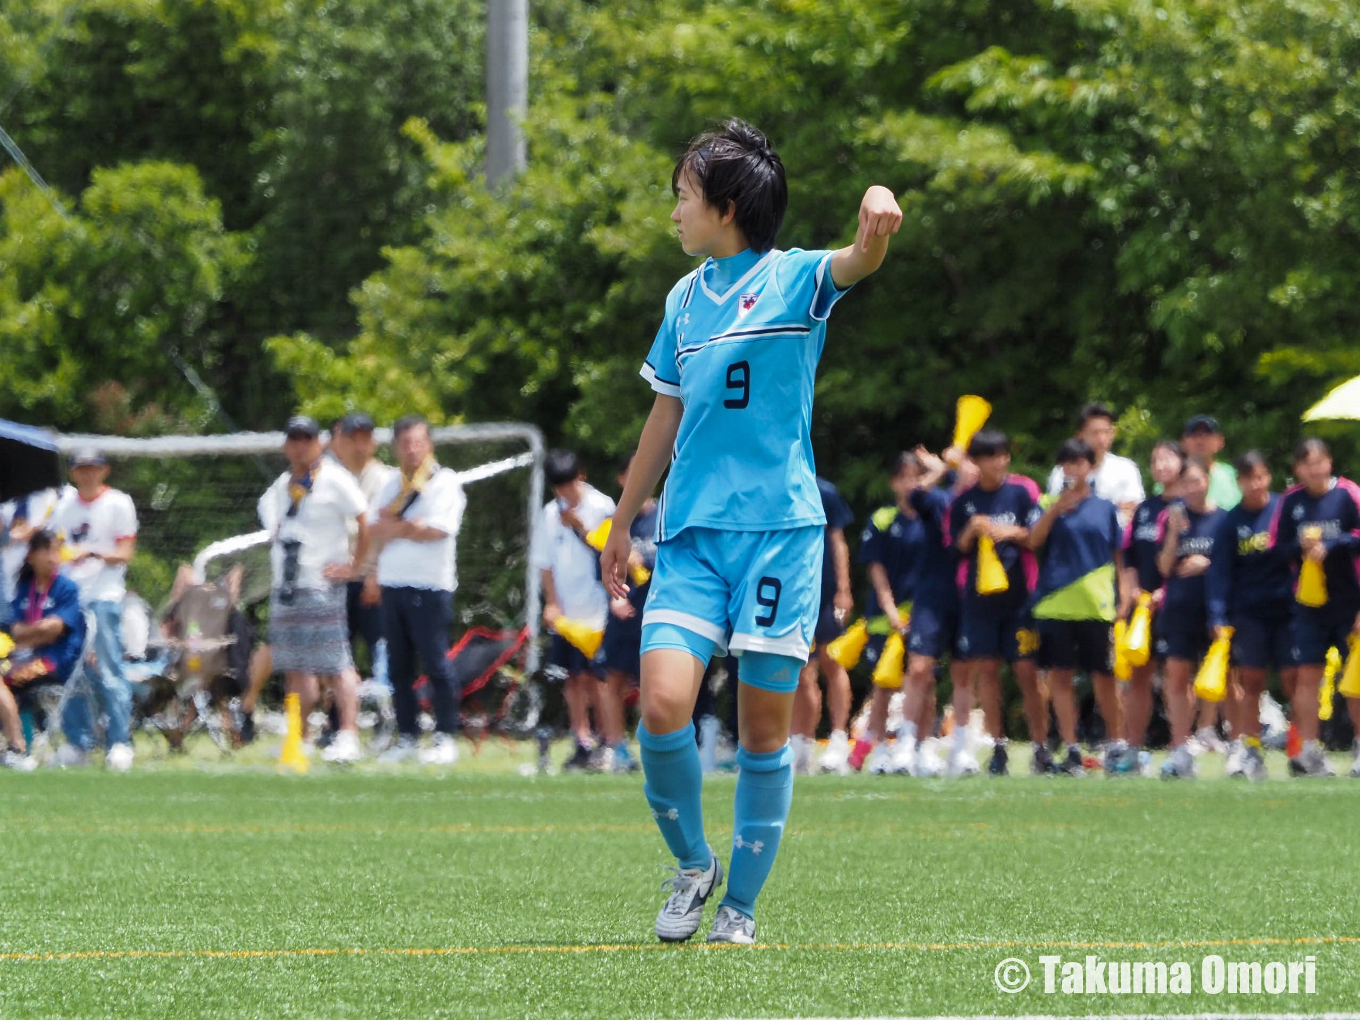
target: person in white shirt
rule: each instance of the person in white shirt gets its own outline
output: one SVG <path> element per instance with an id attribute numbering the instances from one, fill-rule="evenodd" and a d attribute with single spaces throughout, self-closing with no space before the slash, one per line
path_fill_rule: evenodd
<path id="1" fill-rule="evenodd" d="M 1109 452 L 1116 435 L 1115 414 L 1108 406 L 1098 402 L 1086 404 L 1080 413 L 1074 437 L 1088 443 L 1095 456 L 1095 469 L 1089 480 L 1095 496 L 1115 504 L 1118 509 L 1121 526 L 1127 525 L 1138 505 L 1145 497 L 1142 475 L 1133 460 Z M 1059 464 L 1051 471 L 1047 488 L 1049 495 L 1059 495 L 1063 490 L 1065 475 Z"/>
<path id="2" fill-rule="evenodd" d="M 339 719 L 339 731 L 322 756 L 332 762 L 353 762 L 361 756 L 357 726 L 357 678 L 348 641 L 345 584 L 365 558 L 369 541 L 366 519 L 367 504 L 356 481 L 339 463 L 323 457 L 318 424 L 311 418 L 298 415 L 288 421 L 283 451 L 290 467 L 262 495 L 258 507 L 260 521 L 271 534 L 272 584 L 269 627 L 273 667 L 286 673 L 288 691 L 299 696 L 304 725 L 319 697 L 318 678 L 329 678 Z M 350 527 L 357 526 L 357 539 L 351 555 Z"/>
<path id="3" fill-rule="evenodd" d="M 382 485 L 369 512 L 374 541 L 379 547 L 376 572 L 368 575 L 363 596 L 371 603 L 381 602 L 390 680 L 399 735 L 397 742 L 382 755 L 382 761 L 405 761 L 417 756 L 425 764 L 450 766 L 456 763 L 461 696 L 458 680 L 448 657 L 453 595 L 456 588 L 455 545 L 466 501 L 458 473 L 437 463 L 427 421 L 418 414 L 398 419 L 393 428 L 394 453 L 401 472 Z M 415 683 L 418 658 L 432 688 L 436 732 L 430 748 L 420 751 Z"/>
<path id="4" fill-rule="evenodd" d="M 63 496 L 51 516 L 49 527 L 62 539 L 62 572 L 78 584 L 82 607 L 93 617 L 96 668 L 84 670 L 100 708 L 107 717 L 105 766 L 116 771 L 127 771 L 134 758 L 130 735 L 131 689 L 125 670 L 121 622 L 127 567 L 135 551 L 138 523 L 133 502 L 127 494 L 108 487 L 109 463 L 97 449 L 78 450 L 70 460 L 70 477 L 75 489 Z M 80 696 L 69 698 L 61 721 L 68 743 L 60 752 L 59 762 L 66 766 L 82 765 L 93 744 L 90 700 Z"/>
<path id="5" fill-rule="evenodd" d="M 376 458 L 375 422 L 367 413 L 351 412 L 332 426 L 330 449 L 336 460 L 348 470 L 358 483 L 371 511 L 382 489 L 400 472 Z M 347 615 L 351 650 L 357 652 L 356 638 L 362 638 L 371 664 L 373 678 L 384 686 L 388 685 L 388 667 L 383 634 L 380 592 L 376 591 L 365 597 L 365 579 L 376 570 L 376 546 L 371 542 L 367 560 L 359 566 L 359 572 L 347 585 Z M 351 532 L 351 544 L 356 539 L 356 532 Z"/>
<path id="6" fill-rule="evenodd" d="M 586 542 L 586 535 L 614 514 L 615 502 L 588 484 L 577 457 L 568 451 L 553 450 L 545 460 L 546 479 L 556 498 L 544 507 L 542 521 L 533 538 L 530 560 L 540 572 L 544 603 L 543 624 L 552 633 L 544 677 L 561 682 L 576 746 L 564 769 L 585 769 L 591 760 L 592 743 L 589 713 L 592 704 L 597 705 L 597 714 L 607 718 L 610 707 L 603 702 L 601 656 L 591 659 L 554 630 L 558 620 L 567 619 L 594 631 L 604 631 L 609 611 L 610 598 L 600 578 L 598 553 Z"/>

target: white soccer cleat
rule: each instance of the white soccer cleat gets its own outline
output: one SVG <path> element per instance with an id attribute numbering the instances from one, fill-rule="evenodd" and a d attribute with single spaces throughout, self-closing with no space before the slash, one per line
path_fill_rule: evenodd
<path id="1" fill-rule="evenodd" d="M 796 775 L 810 775 L 812 771 L 812 760 L 815 743 L 811 739 L 801 735 L 793 735 L 790 739 L 794 759 L 793 764 L 793 770 Z"/>
<path id="2" fill-rule="evenodd" d="M 417 742 L 414 737 L 402 736 L 379 756 L 378 761 L 383 764 L 398 764 L 416 760 L 420 750 Z"/>
<path id="3" fill-rule="evenodd" d="M 864 765 L 864 770 L 875 775 L 882 775 L 894 771 L 892 764 L 894 754 L 886 744 L 879 743 L 871 752 Z"/>
<path id="4" fill-rule="evenodd" d="M 419 759 L 422 764 L 440 766 L 451 766 L 457 763 L 459 755 L 455 737 L 450 734 L 436 733 L 433 738 L 431 747 L 420 752 Z"/>
<path id="5" fill-rule="evenodd" d="M 58 747 L 53 758 L 53 763 L 57 766 L 64 769 L 85 767 L 88 762 L 88 756 L 86 752 L 82 751 L 74 745 L 68 743 L 64 743 Z"/>
<path id="6" fill-rule="evenodd" d="M 928 779 L 940 777 L 944 770 L 944 764 L 934 752 L 924 745 L 917 747 L 915 764 L 911 774 L 917 778 Z"/>
<path id="7" fill-rule="evenodd" d="M 753 919 L 730 907 L 724 906 L 719 909 L 707 940 L 711 943 L 727 943 L 749 945 L 755 942 L 755 923 Z"/>
<path id="8" fill-rule="evenodd" d="M 974 775 L 979 772 L 979 767 L 976 759 L 971 751 L 959 749 L 951 753 L 948 764 L 948 774 L 952 777 L 959 778 Z"/>
<path id="9" fill-rule="evenodd" d="M 891 771 L 895 774 L 910 775 L 914 773 L 919 755 L 915 738 L 899 736 L 893 749 L 891 761 Z"/>
<path id="10" fill-rule="evenodd" d="M 37 762 L 31 754 L 10 749 L 6 749 L 0 757 L 0 767 L 20 772 L 33 772 L 37 767 Z"/>
<path id="11" fill-rule="evenodd" d="M 1195 733 L 1190 746 L 1191 754 L 1206 753 L 1225 753 L 1226 746 L 1213 727 L 1202 727 Z M 1196 745 L 1199 750 L 1195 751 Z"/>
<path id="12" fill-rule="evenodd" d="M 686 941 L 696 933 L 700 925 L 705 903 L 722 882 L 723 872 L 717 857 L 710 846 L 711 862 L 707 870 L 670 868 L 676 874 L 662 882 L 661 889 L 670 893 L 658 915 L 655 927 L 656 936 L 663 941 L 672 942 Z"/>
<path id="13" fill-rule="evenodd" d="M 1233 740 L 1228 747 L 1228 753 L 1224 771 L 1225 777 L 1242 777 L 1246 776 L 1245 757 L 1245 748 L 1239 740 Z"/>
<path id="14" fill-rule="evenodd" d="M 105 764 L 108 769 L 117 772 L 127 772 L 132 766 L 134 758 L 133 748 L 129 744 L 119 743 L 113 745 L 106 754 Z"/>
<path id="15" fill-rule="evenodd" d="M 334 764 L 353 764 L 359 761 L 363 756 L 358 734 L 350 730 L 342 730 L 337 732 L 331 743 L 320 754 L 323 761 Z"/>
<path id="16" fill-rule="evenodd" d="M 818 766 L 822 772 L 844 775 L 849 774 L 849 755 L 850 751 L 847 734 L 844 730 L 832 732 L 827 747 L 818 760 Z"/>

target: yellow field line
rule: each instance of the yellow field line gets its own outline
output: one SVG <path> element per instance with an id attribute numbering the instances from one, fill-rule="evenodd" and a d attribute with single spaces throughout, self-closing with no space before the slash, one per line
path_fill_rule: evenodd
<path id="1" fill-rule="evenodd" d="M 653 942 L 641 944 L 611 944 L 463 947 L 439 947 L 307 948 L 250 950 L 80 951 L 60 953 L 0 953 L 0 961 L 19 962 L 63 961 L 67 960 L 174 959 L 188 958 L 233 959 L 308 957 L 363 957 L 372 956 L 417 957 L 471 955 L 608 953 L 662 950 L 706 950 L 738 948 L 724 944 L 699 943 L 672 945 Z M 1265 937 L 1209 940 L 1125 941 L 1049 941 L 985 940 L 951 943 L 920 943 L 914 942 L 759 944 L 745 948 L 769 951 L 941 951 L 1003 949 L 1174 949 L 1246 946 L 1308 946 L 1360 944 L 1360 936 L 1273 938 Z"/>

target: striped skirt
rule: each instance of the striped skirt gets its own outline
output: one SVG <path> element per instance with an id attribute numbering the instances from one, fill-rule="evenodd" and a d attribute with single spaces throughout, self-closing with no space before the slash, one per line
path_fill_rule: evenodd
<path id="1" fill-rule="evenodd" d="M 326 675 L 339 673 L 353 666 L 350 647 L 345 584 L 337 584 L 324 589 L 297 589 L 290 605 L 280 604 L 275 590 L 271 595 L 269 638 L 274 670 L 282 672 L 300 672 Z"/>

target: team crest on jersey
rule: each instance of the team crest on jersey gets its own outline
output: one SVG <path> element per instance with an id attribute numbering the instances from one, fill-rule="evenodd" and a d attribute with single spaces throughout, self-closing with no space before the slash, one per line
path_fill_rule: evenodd
<path id="1" fill-rule="evenodd" d="M 1305 513 L 1305 509 L 1302 503 L 1298 503 L 1293 509 L 1292 516 L 1295 521 L 1301 521 L 1303 518 Z"/>
<path id="2" fill-rule="evenodd" d="M 739 303 L 739 315 L 743 316 L 749 312 L 755 305 L 758 299 L 758 293 L 748 293 L 740 296 Z"/>

